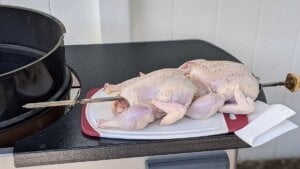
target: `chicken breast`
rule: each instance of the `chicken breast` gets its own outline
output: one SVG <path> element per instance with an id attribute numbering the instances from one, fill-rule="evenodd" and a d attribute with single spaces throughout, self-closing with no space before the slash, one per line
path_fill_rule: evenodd
<path id="1" fill-rule="evenodd" d="M 111 127 L 124 129 L 128 130 L 139 129 L 143 128 L 156 119 L 163 117 L 160 123 L 162 125 L 169 125 L 174 123 L 183 117 L 184 117 L 197 91 L 197 87 L 193 84 L 189 78 L 184 75 L 183 71 L 177 69 L 167 68 L 152 72 L 148 74 L 141 74 L 141 76 L 133 78 L 116 85 L 106 84 L 105 87 L 105 92 L 110 93 L 116 93 L 124 98 L 125 100 L 115 102 L 114 105 L 113 111 L 116 116 L 112 119 L 107 121 L 99 121 L 99 128 L 107 128 Z"/>
<path id="2" fill-rule="evenodd" d="M 244 114 L 250 113 L 254 111 L 255 107 L 254 101 L 259 93 L 259 84 L 256 78 L 252 74 L 250 70 L 244 65 L 240 63 L 229 61 L 210 61 L 202 59 L 198 59 L 196 60 L 188 61 L 178 68 L 183 71 L 185 75 L 189 77 L 193 83 L 197 86 L 200 97 L 194 101 L 187 111 L 187 116 L 194 119 L 202 119 L 210 117 L 218 111 L 225 113 Z"/>

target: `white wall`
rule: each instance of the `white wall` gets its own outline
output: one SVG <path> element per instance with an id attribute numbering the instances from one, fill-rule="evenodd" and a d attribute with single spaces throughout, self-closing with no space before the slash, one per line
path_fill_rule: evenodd
<path id="1" fill-rule="evenodd" d="M 130 14 L 129 12 L 130 8 L 129 4 L 129 0 L 100 0 L 100 8 L 101 24 L 102 38 L 103 42 L 127 42 L 131 40 L 130 33 Z"/>
<path id="2" fill-rule="evenodd" d="M 102 39 L 101 36 L 101 26 L 100 22 L 99 1 L 97 0 L 84 0 L 86 1 L 80 0 L 1 0 L 0 3 L 2 4 L 20 6 L 36 9 L 45 12 L 54 16 L 61 20 L 65 26 L 67 32 L 65 36 L 65 44 L 81 44 L 96 43 L 100 43 Z"/>
<path id="3" fill-rule="evenodd" d="M 89 43 L 96 43 L 103 42 L 108 43 L 134 41 L 145 41 L 198 38 L 206 40 L 219 46 L 232 54 L 249 66 L 256 75 L 260 77 L 261 82 L 267 82 L 282 81 L 288 72 L 295 72 L 300 74 L 300 0 L 294 0 L 178 0 L 100 0 L 100 8 L 97 0 L 89 0 L 83 1 L 75 0 L 1 0 L 3 4 L 15 4 L 40 9 L 61 19 L 67 27 L 66 44 Z M 239 160 L 250 159 L 279 158 L 288 157 L 300 157 L 300 128 L 257 148 L 239 150 Z M 269 103 L 284 103 L 299 113 L 291 119 L 300 126 L 300 106 L 299 102 L 300 92 L 292 94 L 282 87 L 264 89 Z"/>

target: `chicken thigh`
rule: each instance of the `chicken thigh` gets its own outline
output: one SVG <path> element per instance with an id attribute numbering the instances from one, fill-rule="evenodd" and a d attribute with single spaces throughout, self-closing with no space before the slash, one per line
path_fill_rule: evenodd
<path id="1" fill-rule="evenodd" d="M 194 119 L 202 119 L 210 117 L 218 111 L 225 113 L 244 114 L 250 113 L 254 111 L 255 107 L 254 101 L 258 95 L 259 91 L 259 84 L 257 80 L 247 68 L 245 65 L 239 63 L 228 61 L 209 61 L 202 59 L 195 60 L 189 61 L 185 63 L 179 67 L 184 73 L 184 74 L 190 78 L 193 83 L 197 86 L 198 92 L 200 95 L 198 99 L 194 100 L 192 104 L 189 108 L 187 112 L 187 116 Z"/>
<path id="2" fill-rule="evenodd" d="M 109 128 L 111 127 L 124 129 L 128 130 L 139 129 L 143 128 L 156 119 L 163 117 L 160 123 L 162 125 L 169 125 L 184 117 L 197 91 L 197 87 L 187 78 L 181 70 L 168 68 L 170 69 L 163 69 L 152 72 L 148 74 L 139 74 L 142 76 L 133 78 L 116 85 L 106 84 L 105 85 L 104 89 L 107 94 L 116 93 L 124 98 L 124 100 L 114 102 L 113 113 L 116 115 L 113 119 L 105 121 L 100 119 L 99 124 L 99 128 Z"/>

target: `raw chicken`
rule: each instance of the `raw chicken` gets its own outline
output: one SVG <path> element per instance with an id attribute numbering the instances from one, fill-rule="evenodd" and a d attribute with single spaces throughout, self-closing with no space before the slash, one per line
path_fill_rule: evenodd
<path id="1" fill-rule="evenodd" d="M 105 93 L 116 93 L 125 98 L 125 100 L 117 101 L 113 104 L 112 112 L 116 115 L 113 119 L 107 121 L 101 120 L 99 122 L 99 128 L 109 128 L 111 127 L 124 129 L 126 130 L 141 129 L 145 127 L 150 123 L 156 119 L 163 117 L 160 123 L 162 125 L 169 125 L 177 121 L 185 116 L 186 112 L 192 101 L 197 91 L 197 87 L 188 79 L 180 69 L 163 69 L 155 71 L 145 75 L 141 73 L 141 76 L 133 78 L 116 85 L 105 84 Z"/>
<path id="2" fill-rule="evenodd" d="M 201 59 L 189 61 L 179 67 L 191 80 L 198 88 L 199 97 L 195 99 L 189 108 L 186 115 L 191 118 L 196 119 L 204 119 L 209 117 L 213 115 L 218 111 L 225 113 L 243 114 L 247 114 L 253 112 L 255 108 L 254 101 L 258 95 L 259 91 L 259 85 L 257 80 L 250 72 L 245 65 L 239 63 L 228 61 L 209 61 Z"/>

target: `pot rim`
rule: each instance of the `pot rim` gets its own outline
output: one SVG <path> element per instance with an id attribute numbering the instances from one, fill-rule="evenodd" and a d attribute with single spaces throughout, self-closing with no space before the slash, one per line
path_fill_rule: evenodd
<path id="1" fill-rule="evenodd" d="M 11 71 L 0 74 L 0 78 L 8 76 L 12 74 L 18 73 L 18 72 L 31 66 L 43 60 L 53 53 L 59 46 L 63 43 L 64 35 L 66 32 L 65 26 L 62 23 L 62 22 L 53 16 L 48 14 L 44 12 L 33 9 L 22 7 L 15 6 L 9 5 L 0 5 L 0 8 L 8 8 L 20 10 L 27 11 L 37 14 L 41 15 L 53 21 L 60 27 L 61 33 L 62 33 L 57 42 L 55 46 L 43 56 L 30 63 L 18 68 Z"/>

